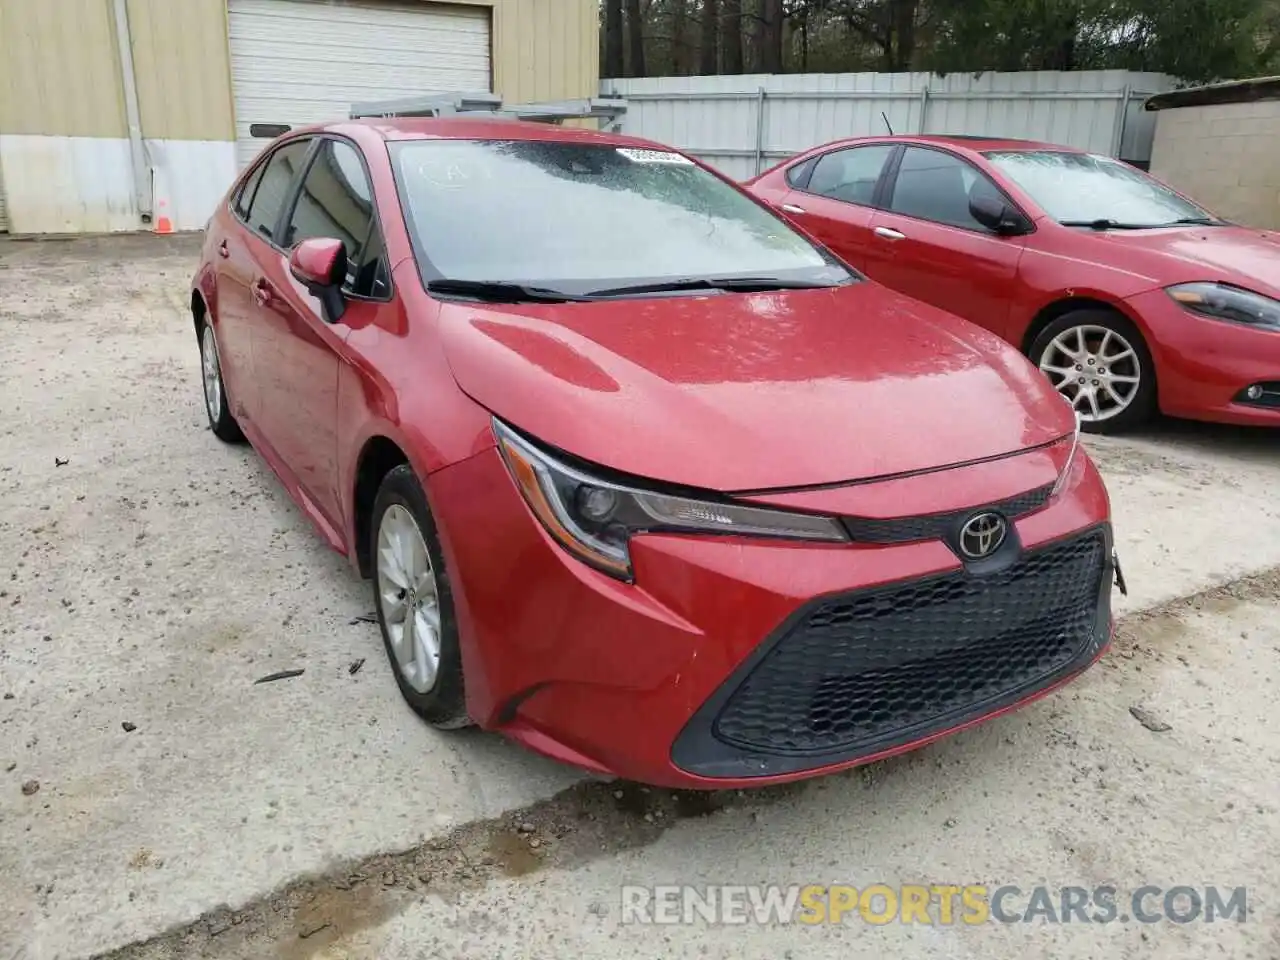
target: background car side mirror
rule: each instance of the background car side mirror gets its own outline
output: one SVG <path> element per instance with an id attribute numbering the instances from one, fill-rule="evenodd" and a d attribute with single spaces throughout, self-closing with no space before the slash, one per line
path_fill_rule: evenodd
<path id="1" fill-rule="evenodd" d="M 333 323 L 341 318 L 345 309 L 345 300 L 341 291 L 348 270 L 348 255 L 343 241 L 333 238 L 312 238 L 302 241 L 292 248 L 289 260 L 291 273 L 308 291 L 321 300 L 325 322 Z"/>
<path id="2" fill-rule="evenodd" d="M 999 198 L 986 195 L 971 195 L 969 201 L 970 215 L 979 223 L 1000 235 L 1008 236 L 1026 233 L 1028 225 L 1020 213 Z"/>

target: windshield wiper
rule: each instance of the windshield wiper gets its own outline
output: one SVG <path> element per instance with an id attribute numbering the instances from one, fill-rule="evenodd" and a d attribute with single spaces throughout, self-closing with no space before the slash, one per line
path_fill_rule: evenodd
<path id="1" fill-rule="evenodd" d="M 1121 230 L 1128 230 L 1149 229 L 1161 225 L 1125 223 L 1106 218 L 1100 218 L 1091 220 L 1070 220 L 1058 221 L 1061 225 L 1071 227 L 1085 227 L 1099 231 L 1116 229 Z"/>
<path id="2" fill-rule="evenodd" d="M 455 278 L 439 278 L 427 281 L 426 288 L 428 292 L 434 294 L 462 296 L 487 301 L 513 303 L 523 302 L 532 303 L 553 303 L 589 301 L 592 297 L 575 295 L 564 291 L 504 281 L 476 280 Z"/>
<path id="3" fill-rule="evenodd" d="M 1181 218 L 1159 225 L 1163 226 L 1196 225 L 1203 226 L 1221 226 L 1225 225 L 1225 221 L 1210 217 L 1190 217 L 1186 218 Z"/>
<path id="4" fill-rule="evenodd" d="M 840 282 L 795 280 L 763 276 L 759 277 L 703 277 L 651 282 L 589 291 L 588 297 L 595 298 L 650 293 L 707 290 L 715 290 L 739 292 L 823 288 L 835 286 Z"/>

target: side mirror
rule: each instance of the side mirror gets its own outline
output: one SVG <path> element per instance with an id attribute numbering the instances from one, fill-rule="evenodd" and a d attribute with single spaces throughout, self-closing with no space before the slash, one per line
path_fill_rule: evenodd
<path id="1" fill-rule="evenodd" d="M 343 241 L 332 238 L 311 238 L 301 242 L 292 248 L 290 255 L 290 272 L 312 294 L 321 300 L 324 318 L 329 323 L 337 322 L 344 313 L 346 303 L 340 288 L 345 281 L 348 267 L 348 257 Z"/>
<path id="2" fill-rule="evenodd" d="M 1026 233 L 1027 225 L 1023 217 L 1013 208 L 998 198 L 986 195 L 972 195 L 969 200 L 969 212 L 976 221 L 999 235 L 1008 236 Z"/>

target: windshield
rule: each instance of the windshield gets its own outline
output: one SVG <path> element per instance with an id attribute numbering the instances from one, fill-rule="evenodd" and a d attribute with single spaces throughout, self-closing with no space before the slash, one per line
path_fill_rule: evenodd
<path id="1" fill-rule="evenodd" d="M 1043 151 L 998 151 L 985 154 L 989 161 L 1012 180 L 1052 217 L 1060 222 L 1087 224 L 1100 221 L 1129 226 L 1157 226 L 1186 221 L 1214 221 L 1212 214 L 1182 198 L 1141 171 L 1121 161 L 1098 155 Z"/>
<path id="2" fill-rule="evenodd" d="M 576 293 L 699 278 L 772 278 L 804 285 L 828 285 L 850 281 L 852 274 L 756 202 L 679 154 L 602 145 L 544 141 L 401 141 L 390 145 L 396 179 L 425 281 L 437 279 L 515 283 Z"/>

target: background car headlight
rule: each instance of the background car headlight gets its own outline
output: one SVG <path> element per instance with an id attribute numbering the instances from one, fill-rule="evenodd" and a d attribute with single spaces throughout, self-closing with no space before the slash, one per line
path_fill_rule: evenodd
<path id="1" fill-rule="evenodd" d="M 1270 330 L 1280 331 L 1280 301 L 1240 288 L 1218 283 L 1198 282 L 1177 285 L 1166 289 L 1169 295 L 1183 307 L 1193 312 L 1216 319 L 1239 323 Z"/>
<path id="2" fill-rule="evenodd" d="M 630 579 L 631 573 L 629 538 L 636 533 L 660 531 L 742 535 L 843 543 L 849 539 L 837 520 L 822 516 L 746 506 L 729 502 L 699 499 L 625 486 L 598 478 L 566 465 L 495 419 L 492 423 L 500 451 L 525 500 L 551 535 L 566 549 L 585 562 L 621 579 Z"/>

